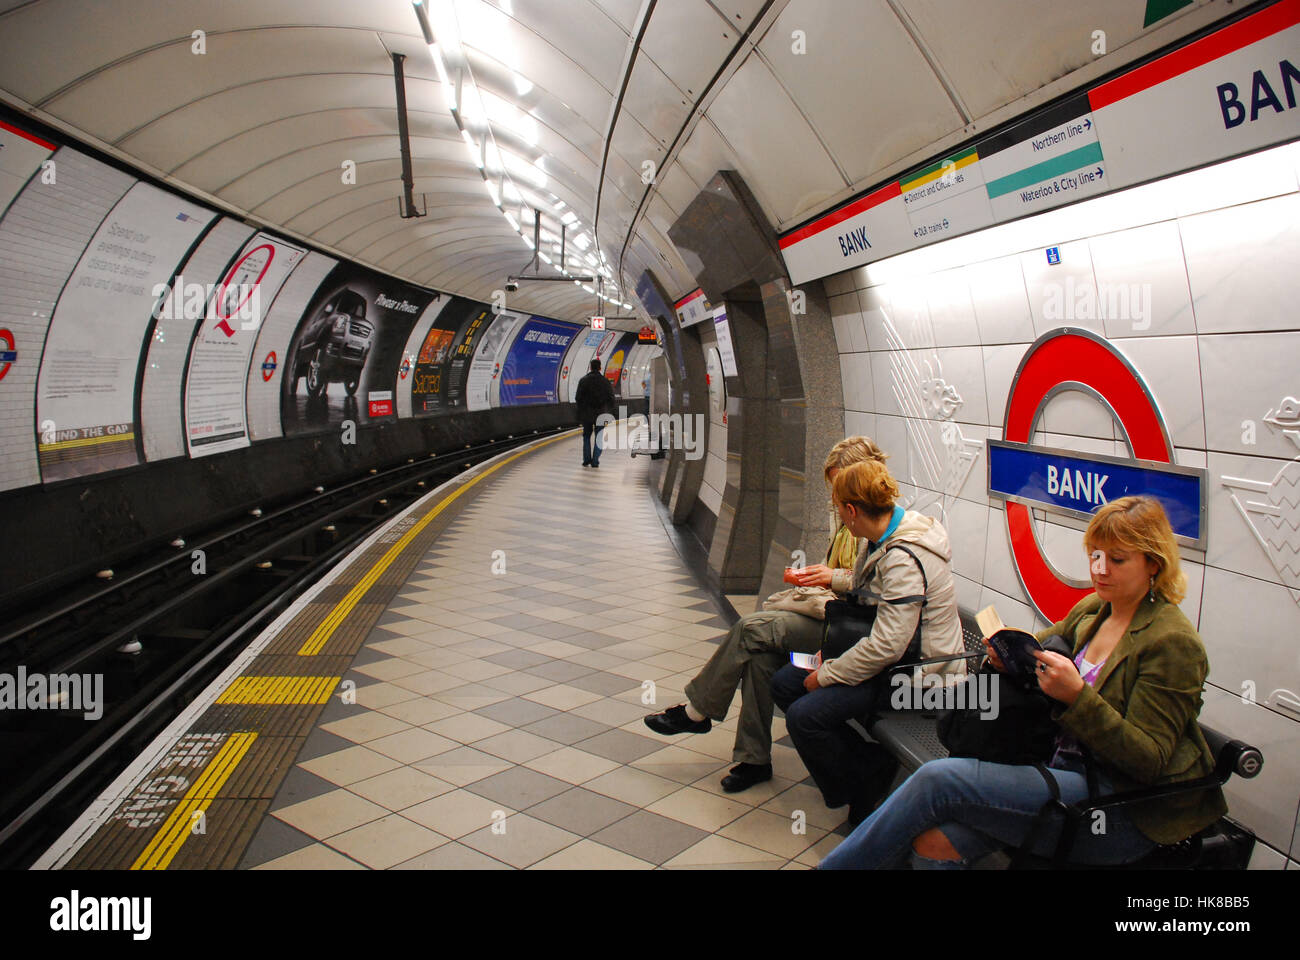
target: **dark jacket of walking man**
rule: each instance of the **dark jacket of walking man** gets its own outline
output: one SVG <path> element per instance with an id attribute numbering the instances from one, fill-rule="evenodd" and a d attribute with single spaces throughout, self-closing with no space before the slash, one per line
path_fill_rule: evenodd
<path id="1" fill-rule="evenodd" d="M 583 466 L 598 468 L 601 453 L 600 438 L 601 431 L 596 428 L 596 420 L 602 413 L 611 412 L 615 399 L 614 389 L 600 371 L 600 359 L 592 359 L 590 366 L 590 372 L 582 377 L 578 385 L 575 397 L 578 416 L 583 428 Z M 593 434 L 595 438 L 593 451 L 592 439 Z"/>

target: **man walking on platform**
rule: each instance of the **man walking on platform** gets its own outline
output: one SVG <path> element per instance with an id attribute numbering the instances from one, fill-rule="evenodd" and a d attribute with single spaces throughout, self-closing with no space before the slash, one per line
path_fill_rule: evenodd
<path id="1" fill-rule="evenodd" d="M 578 416 L 583 428 L 583 466 L 598 468 L 601 452 L 600 439 L 601 431 L 596 428 L 596 420 L 602 413 L 611 412 L 616 396 L 607 378 L 602 374 L 599 358 L 591 360 L 589 373 L 583 376 L 579 382 L 575 397 Z M 594 451 L 592 436 L 594 432 Z"/>

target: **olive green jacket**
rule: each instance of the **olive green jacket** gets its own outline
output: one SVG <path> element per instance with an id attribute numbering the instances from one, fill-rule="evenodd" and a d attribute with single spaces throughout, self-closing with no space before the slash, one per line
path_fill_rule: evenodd
<path id="1" fill-rule="evenodd" d="M 1052 716 L 1082 743 L 1120 791 L 1202 777 L 1214 771 L 1213 755 L 1197 724 L 1208 665 L 1205 649 L 1195 628 L 1178 607 L 1160 597 L 1144 600 L 1092 686 L 1085 685 L 1072 706 L 1057 705 Z M 1176 843 L 1214 822 L 1228 810 L 1220 789 L 1216 788 L 1140 804 L 1129 810 L 1132 821 L 1149 839 L 1162 844 Z M 1071 643 L 1075 656 L 1110 613 L 1110 606 L 1093 593 L 1077 604 L 1064 619 L 1038 634 L 1039 640 L 1056 633 Z"/>

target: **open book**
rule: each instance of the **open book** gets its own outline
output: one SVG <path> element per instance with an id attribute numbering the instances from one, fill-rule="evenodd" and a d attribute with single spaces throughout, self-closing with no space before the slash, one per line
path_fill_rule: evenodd
<path id="1" fill-rule="evenodd" d="M 1004 666 L 1007 676 L 1025 686 L 1035 680 L 1038 662 L 1033 652 L 1044 650 L 1032 633 L 1005 626 L 994 607 L 990 605 L 975 616 L 977 626 Z"/>

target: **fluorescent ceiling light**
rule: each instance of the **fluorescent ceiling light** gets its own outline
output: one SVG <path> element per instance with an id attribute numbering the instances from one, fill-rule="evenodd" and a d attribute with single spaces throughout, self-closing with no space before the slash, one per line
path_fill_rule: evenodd
<path id="1" fill-rule="evenodd" d="M 544 252 L 540 251 L 538 255 L 541 260 L 548 264 L 553 264 L 553 260 Z"/>
<path id="2" fill-rule="evenodd" d="M 519 233 L 520 229 L 519 224 L 513 216 L 513 215 L 506 211 L 505 217 L 515 231 Z"/>
<path id="3" fill-rule="evenodd" d="M 566 226 L 570 226 L 578 222 L 578 217 L 571 211 L 567 211 L 561 219 Z"/>

